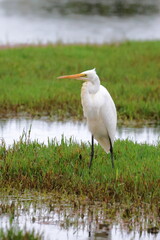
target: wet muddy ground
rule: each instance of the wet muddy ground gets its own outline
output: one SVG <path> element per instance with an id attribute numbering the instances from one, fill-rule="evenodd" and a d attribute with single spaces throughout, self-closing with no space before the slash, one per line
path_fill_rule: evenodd
<path id="1" fill-rule="evenodd" d="M 72 240 L 89 240 L 93 239 L 100 240 L 106 239 L 111 240 L 127 240 L 132 239 L 136 240 L 140 239 L 147 240 L 156 240 L 160 239 L 160 235 L 156 220 L 152 219 L 152 216 L 145 218 L 145 210 L 140 210 L 141 213 L 136 216 L 126 216 L 126 212 L 117 205 L 110 205 L 109 203 L 101 202 L 89 202 L 85 199 L 79 201 L 77 200 L 69 200 L 58 198 L 53 194 L 40 195 L 31 193 L 31 194 L 15 196 L 14 195 L 1 197 L 0 202 L 0 209 L 1 213 L 0 218 L 0 227 L 4 229 L 11 227 L 11 225 L 15 227 L 18 226 L 23 229 L 30 230 L 34 229 L 37 232 L 42 233 L 44 239 L 65 240 L 65 239 Z M 9 222 L 12 217 L 12 223 Z"/>

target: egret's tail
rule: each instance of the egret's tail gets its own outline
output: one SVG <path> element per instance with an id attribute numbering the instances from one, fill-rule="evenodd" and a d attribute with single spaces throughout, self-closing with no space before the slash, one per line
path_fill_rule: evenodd
<path id="1" fill-rule="evenodd" d="M 111 139 L 109 138 L 105 139 L 107 138 L 99 138 L 101 139 L 96 139 L 104 150 L 105 150 L 106 153 L 110 153 L 111 154 L 111 158 L 112 168 L 114 168 L 114 162 L 113 149 L 113 145 Z"/>
<path id="2" fill-rule="evenodd" d="M 108 137 L 108 139 L 106 138 L 97 138 L 99 139 L 95 138 L 104 150 L 106 153 L 110 153 L 110 142 Z"/>

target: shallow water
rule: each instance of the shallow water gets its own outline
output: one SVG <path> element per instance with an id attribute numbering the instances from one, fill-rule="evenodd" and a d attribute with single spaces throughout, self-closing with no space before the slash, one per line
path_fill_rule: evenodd
<path id="1" fill-rule="evenodd" d="M 14 119 L 0 119 L 0 139 L 5 141 L 7 146 L 13 144 L 14 141 L 18 141 L 24 132 L 28 133 L 31 128 L 30 139 L 33 140 L 37 140 L 38 142 L 48 144 L 48 139 L 53 140 L 51 139 L 56 139 L 60 143 L 62 136 L 68 141 L 71 137 L 75 141 L 79 143 L 84 142 L 86 143 L 90 141 L 91 135 L 85 123 L 83 122 L 74 122 L 70 121 L 64 122 L 51 121 L 43 119 L 28 119 L 22 118 L 18 119 L 12 118 Z M 138 143 L 156 144 L 160 137 L 160 126 L 145 127 L 147 126 L 137 128 L 133 127 L 128 127 L 122 126 L 117 128 L 116 139 L 128 139 Z"/>
<path id="2" fill-rule="evenodd" d="M 106 239 L 111 240 L 139 240 L 137 239 L 146 240 L 158 240 L 160 237 L 160 233 L 154 234 L 148 234 L 146 222 L 139 218 L 139 223 L 135 222 L 134 219 L 123 220 L 118 215 L 112 219 L 108 213 L 108 207 L 112 208 L 103 204 L 98 202 L 90 204 L 86 202 L 80 204 L 74 201 L 70 202 L 62 200 L 57 201 L 53 196 L 48 194 L 45 198 L 37 195 L 33 201 L 33 195 L 25 197 L 20 196 L 18 197 L 11 196 L 3 197 L 0 202 L 3 212 L 0 216 L 0 228 L 5 229 L 10 226 L 9 221 L 12 212 L 13 221 L 11 225 L 15 227 L 18 226 L 22 229 L 32 230 L 33 228 L 37 232 L 43 233 L 44 239 L 47 240 L 100 240 Z M 157 223 L 152 221 L 152 227 Z M 145 230 L 141 232 L 140 228 L 145 228 Z"/>
<path id="3" fill-rule="evenodd" d="M 0 0 L 0 44 L 18 44 L 22 43 L 26 44 L 33 43 L 54 43 L 58 41 L 65 43 L 105 43 L 130 40 L 147 40 L 160 39 L 160 32 L 159 28 L 160 24 L 160 0 L 148 0 L 142 1 L 134 0 L 118 1 L 88 0 L 84 1 L 68 0 L 55 1 L 49 0 L 38 0 L 34 1 L 30 0 Z"/>

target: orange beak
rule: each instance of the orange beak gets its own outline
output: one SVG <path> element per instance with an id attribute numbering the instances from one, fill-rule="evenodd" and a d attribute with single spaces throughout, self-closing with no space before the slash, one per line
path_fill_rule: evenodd
<path id="1" fill-rule="evenodd" d="M 63 76 L 59 76 L 58 79 L 75 79 L 79 78 L 84 77 L 87 75 L 83 73 L 79 73 L 81 74 L 67 75 Z"/>

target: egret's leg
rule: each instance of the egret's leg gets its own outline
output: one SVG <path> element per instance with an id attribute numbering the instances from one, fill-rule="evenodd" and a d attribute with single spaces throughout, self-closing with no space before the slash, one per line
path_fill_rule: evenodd
<path id="1" fill-rule="evenodd" d="M 111 158 L 112 168 L 114 168 L 114 159 L 113 148 L 112 143 L 110 137 L 109 138 L 110 146 L 110 150 Z"/>
<path id="2" fill-rule="evenodd" d="M 92 162 L 94 155 L 94 137 L 92 134 L 91 139 L 91 152 L 90 159 L 89 168 L 91 168 Z"/>

